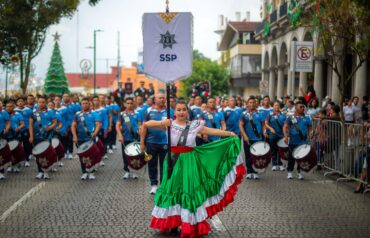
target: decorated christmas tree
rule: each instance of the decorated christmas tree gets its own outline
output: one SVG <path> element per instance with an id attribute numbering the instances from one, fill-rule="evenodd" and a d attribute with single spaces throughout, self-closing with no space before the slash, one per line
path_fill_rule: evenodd
<path id="1" fill-rule="evenodd" d="M 67 79 L 64 70 L 62 58 L 60 52 L 58 41 L 60 37 L 61 36 L 57 33 L 56 32 L 53 36 L 55 41 L 52 55 L 46 78 L 45 80 L 44 91 L 47 95 L 52 93 L 56 94 L 69 93 L 69 87 Z"/>

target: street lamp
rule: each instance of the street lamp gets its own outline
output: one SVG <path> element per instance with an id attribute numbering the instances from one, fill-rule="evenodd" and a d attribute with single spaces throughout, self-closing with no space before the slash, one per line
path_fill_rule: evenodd
<path id="1" fill-rule="evenodd" d="M 94 54 L 94 95 L 96 95 L 96 33 L 98 32 L 102 32 L 102 30 L 98 29 L 96 30 L 94 30 L 94 40 L 93 44 Z"/>

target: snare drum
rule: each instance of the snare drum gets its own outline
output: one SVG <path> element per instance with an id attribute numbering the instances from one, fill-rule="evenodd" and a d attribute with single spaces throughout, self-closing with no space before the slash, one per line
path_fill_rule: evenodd
<path id="1" fill-rule="evenodd" d="M 147 162 L 145 159 L 145 154 L 140 148 L 140 143 L 136 142 L 133 142 L 125 146 L 124 154 L 125 152 L 125 158 L 126 158 L 129 165 L 132 169 L 137 170 L 141 169 Z"/>
<path id="2" fill-rule="evenodd" d="M 37 163 L 40 165 L 41 169 L 45 172 L 49 170 L 57 161 L 58 157 L 52 145 L 49 141 L 46 140 L 39 143 L 33 148 L 32 153 L 36 158 Z"/>
<path id="3" fill-rule="evenodd" d="M 65 151 L 63 146 L 61 142 L 58 138 L 53 138 L 52 141 L 52 146 L 54 149 L 57 155 L 59 161 L 60 160 L 64 157 L 64 155 Z"/>
<path id="4" fill-rule="evenodd" d="M 317 157 L 313 147 L 308 144 L 305 144 L 303 145 L 298 146 L 293 150 L 292 155 L 295 160 L 296 160 L 300 167 L 302 171 L 308 172 L 317 165 Z"/>
<path id="5" fill-rule="evenodd" d="M 279 155 L 282 160 L 286 160 L 287 161 L 289 157 L 289 148 L 288 144 L 285 143 L 284 138 L 280 139 L 277 143 L 278 151 Z"/>
<path id="6" fill-rule="evenodd" d="M 85 167 L 87 172 L 92 172 L 94 169 L 100 162 L 102 158 L 98 147 L 93 141 L 87 141 L 80 145 L 77 150 L 77 153 L 79 157 L 80 161 Z"/>
<path id="7" fill-rule="evenodd" d="M 9 142 L 8 142 L 10 150 L 11 150 L 12 156 L 12 165 L 14 166 L 25 160 L 25 156 L 26 157 L 24 149 L 22 143 L 21 143 L 17 140 L 13 140 Z"/>
<path id="8" fill-rule="evenodd" d="M 11 165 L 12 159 L 12 154 L 9 146 L 6 140 L 2 139 L 0 139 L 0 170 L 5 169 L 9 166 Z"/>
<path id="9" fill-rule="evenodd" d="M 264 169 L 268 166 L 271 161 L 271 157 L 272 157 L 271 153 L 270 146 L 267 142 L 262 141 L 254 143 L 250 147 L 250 152 L 253 163 L 253 167 L 256 169 Z"/>

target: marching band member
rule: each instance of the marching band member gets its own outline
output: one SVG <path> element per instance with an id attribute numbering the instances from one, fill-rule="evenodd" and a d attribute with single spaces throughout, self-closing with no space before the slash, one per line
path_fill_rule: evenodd
<path id="1" fill-rule="evenodd" d="M 65 148 L 65 158 L 72 159 L 73 159 L 73 145 L 71 127 L 72 123 L 74 119 L 75 111 L 74 107 L 71 102 L 69 94 L 65 93 L 64 95 L 63 93 L 63 102 L 62 107 L 63 105 L 66 109 L 66 135 L 64 139 L 67 143 L 67 145 Z"/>
<path id="2" fill-rule="evenodd" d="M 119 118 L 120 112 L 120 108 L 118 104 L 114 101 L 114 97 L 111 97 L 112 119 L 112 123 L 113 123 L 112 127 L 116 127 L 115 126 Z M 111 140 L 111 147 L 112 149 L 116 149 L 117 133 L 115 129 L 116 128 L 112 128 L 111 137 L 110 142 Z"/>
<path id="3" fill-rule="evenodd" d="M 66 107 L 62 105 L 62 97 L 58 95 L 54 97 L 54 102 L 57 118 L 61 122 L 61 126 L 59 126 L 56 130 L 56 131 L 60 140 L 62 144 L 65 149 L 68 147 L 69 143 L 67 140 L 68 139 L 67 130 L 67 126 L 68 114 L 67 116 L 68 111 Z M 58 161 L 58 165 L 59 167 L 63 167 L 64 166 L 63 161 Z"/>
<path id="4" fill-rule="evenodd" d="M 195 96 L 194 103 L 195 104 L 190 107 L 189 117 L 190 115 L 190 120 L 196 120 L 200 118 L 202 114 L 201 106 L 202 104 L 202 97 L 198 95 L 199 96 Z"/>
<path id="5" fill-rule="evenodd" d="M 138 115 L 139 116 L 139 120 L 142 122 L 144 118 L 145 114 L 149 107 L 149 105 L 148 104 L 144 104 L 144 98 L 140 95 L 139 95 L 135 97 L 135 103 L 134 107 L 136 105 L 135 111 Z"/>
<path id="6" fill-rule="evenodd" d="M 273 109 L 270 104 L 271 102 L 270 103 L 270 98 L 269 96 L 265 96 L 263 97 L 262 106 L 258 107 L 258 112 L 262 115 L 262 119 L 265 121 L 268 116 L 273 110 Z"/>
<path id="7" fill-rule="evenodd" d="M 222 112 L 218 112 L 216 107 L 216 103 L 214 98 L 208 98 L 207 103 L 207 111 L 203 113 L 202 114 L 201 119 L 205 121 L 205 126 L 211 128 L 225 130 L 226 126 L 224 116 Z M 207 142 L 212 142 L 220 139 L 220 136 L 216 136 L 212 135 L 208 136 L 209 135 L 203 135 L 203 140 Z"/>
<path id="8" fill-rule="evenodd" d="M 22 130 L 21 134 L 22 141 L 24 148 L 26 156 L 25 167 L 29 167 L 30 166 L 29 161 L 32 156 L 32 150 L 33 146 L 32 145 L 29 141 L 29 120 L 33 113 L 32 109 L 26 106 L 25 107 L 25 102 L 24 98 L 20 97 L 16 100 L 17 106 L 14 110 L 21 114 L 23 118 L 25 124 Z"/>
<path id="9" fill-rule="evenodd" d="M 146 146 L 146 152 L 152 155 L 152 159 L 148 163 L 148 171 L 151 187 L 150 194 L 155 194 L 157 190 L 158 186 L 158 160 L 160 165 L 160 182 L 163 177 L 163 162 L 168 149 L 167 142 L 167 136 L 166 131 L 162 129 L 152 128 L 147 129 L 142 127 L 140 138 L 140 145 L 142 150 L 144 151 Z M 167 112 L 165 104 L 166 98 L 164 94 L 158 93 L 155 97 L 155 106 L 148 109 L 144 118 L 144 121 L 147 121 L 151 120 L 160 121 L 167 118 Z M 173 111 L 172 111 L 171 118 L 173 118 Z"/>
<path id="10" fill-rule="evenodd" d="M 85 142 L 95 138 L 99 133 L 101 129 L 101 121 L 100 117 L 98 113 L 90 109 L 90 103 L 88 98 L 83 98 L 81 102 L 81 106 L 82 110 L 76 113 L 73 121 L 71 130 L 73 137 L 73 143 L 79 146 Z M 81 164 L 81 169 L 82 173 L 81 180 L 85 180 L 88 179 L 92 180 L 96 179 L 93 173 L 87 173 L 86 169 L 83 163 L 80 160 Z"/>
<path id="11" fill-rule="evenodd" d="M 24 121 L 22 115 L 14 110 L 15 106 L 14 101 L 8 101 L 6 104 L 6 112 L 8 113 L 11 127 L 10 128 L 9 132 L 6 134 L 6 138 L 8 141 L 15 140 L 21 141 L 22 135 L 22 131 L 24 127 Z M 19 168 L 19 164 L 18 164 L 8 168 L 7 172 L 16 172 L 16 173 L 20 172 Z M 24 158 L 17 158 L 20 159 L 26 159 Z"/>
<path id="12" fill-rule="evenodd" d="M 226 124 L 226 130 L 235 133 L 236 135 L 240 135 L 239 122 L 243 112 L 241 108 L 237 107 L 236 106 L 236 101 L 234 97 L 230 97 L 228 101 L 229 105 L 224 110 L 224 116 Z"/>
<path id="13" fill-rule="evenodd" d="M 240 141 L 233 132 L 205 127 L 205 122 L 201 120 L 187 121 L 189 113 L 185 102 L 180 101 L 176 104 L 175 111 L 176 119 L 172 121 L 168 119 L 148 121 L 144 123 L 144 128 L 156 128 L 160 129 L 170 127 L 171 131 L 171 148 L 174 164 L 170 168 L 167 162 L 168 157 L 164 163 L 164 177 L 154 199 L 155 206 L 152 212 L 152 216 L 150 227 L 164 232 L 171 231 L 172 235 L 179 232 L 177 229 L 181 227 L 181 237 L 202 237 L 206 235 L 210 232 L 211 228 L 207 221 L 207 219 L 215 215 L 230 203 L 235 195 L 238 185 L 242 180 L 245 170 L 240 154 Z M 196 147 L 195 137 L 199 133 L 209 135 L 228 137 L 233 137 L 204 145 L 201 147 Z M 232 187 L 221 188 L 225 180 Z M 221 199 L 227 197 L 222 203 Z"/>
<path id="14" fill-rule="evenodd" d="M 295 161 L 292 154 L 293 151 L 297 146 L 308 143 L 309 136 L 312 137 L 312 128 L 311 121 L 310 117 L 304 114 L 304 106 L 303 102 L 299 101 L 296 104 L 295 111 L 294 115 L 287 116 L 283 129 L 284 133 L 284 140 L 289 146 L 289 152 L 288 165 L 287 169 L 288 173 L 287 179 L 293 179 L 292 173 L 294 169 Z M 302 174 L 298 164 L 297 169 L 298 175 L 298 179 L 303 180 L 304 178 Z"/>
<path id="15" fill-rule="evenodd" d="M 106 140 L 106 147 L 109 154 L 113 154 L 113 150 L 112 146 L 113 144 L 111 140 L 113 130 L 114 131 L 115 131 L 113 127 L 113 109 L 110 104 L 110 98 L 107 96 L 105 96 L 101 95 L 100 97 L 99 95 L 100 104 L 103 105 L 108 112 L 109 116 L 109 127 L 108 134 Z M 102 101 L 103 99 L 104 101 L 104 102 Z"/>
<path id="16" fill-rule="evenodd" d="M 116 124 L 116 129 L 118 137 L 118 141 L 121 143 L 122 149 L 122 153 L 124 168 L 124 174 L 122 178 L 126 180 L 130 177 L 136 179 L 139 177 L 137 175 L 129 170 L 127 159 L 124 152 L 126 146 L 131 143 L 139 140 L 139 126 L 141 126 L 141 122 L 138 113 L 134 111 L 134 102 L 133 98 L 126 98 L 125 102 L 125 106 L 126 110 L 121 112 Z"/>
<path id="17" fill-rule="evenodd" d="M 25 105 L 33 111 L 35 108 L 36 110 L 37 105 L 35 105 L 35 99 L 34 95 L 30 94 L 27 96 L 27 105 Z"/>
<path id="18" fill-rule="evenodd" d="M 244 112 L 239 122 L 239 126 L 241 134 L 243 138 L 244 144 L 244 149 L 246 161 L 247 171 L 247 179 L 259 179 L 257 172 L 253 169 L 252 164 L 252 160 L 250 150 L 250 146 L 254 143 L 263 140 L 263 129 L 264 123 L 263 116 L 257 111 L 256 106 L 256 101 L 254 97 L 250 97 L 247 101 L 248 106 L 248 110 Z"/>
<path id="19" fill-rule="evenodd" d="M 105 107 L 100 104 L 101 101 L 99 97 L 98 96 L 94 96 L 92 100 L 94 109 L 93 111 L 97 113 L 99 115 L 101 122 L 101 127 L 98 136 L 99 140 L 100 139 L 106 149 L 107 143 L 107 139 L 109 131 L 109 113 Z M 101 166 L 104 166 L 104 162 L 103 159 L 101 162 Z M 106 155 L 105 153 L 104 159 L 108 159 L 107 153 Z M 105 96 L 101 96 L 103 100 L 104 97 Z"/>
<path id="20" fill-rule="evenodd" d="M 10 123 L 9 118 L 9 114 L 4 110 L 3 109 L 3 105 L 1 101 L 0 102 L 0 138 L 3 138 L 9 131 L 11 126 Z M 6 178 L 5 175 L 5 171 L 6 170 L 2 169 L 0 171 L 0 180 L 4 180 Z"/>
<path id="21" fill-rule="evenodd" d="M 271 148 L 272 156 L 272 171 L 281 170 L 279 171 L 284 171 L 285 169 L 281 161 L 280 157 L 278 153 L 278 147 L 277 142 L 284 137 L 283 129 L 285 121 L 286 121 L 286 116 L 283 112 L 282 114 L 280 108 L 280 103 L 276 100 L 273 105 L 273 112 L 271 112 L 269 116 L 266 118 L 265 123 L 266 129 L 264 133 L 265 138 L 269 138 L 269 143 Z"/>
<path id="22" fill-rule="evenodd" d="M 137 88 L 134 92 L 134 96 L 138 96 L 139 95 L 143 97 L 144 99 L 147 93 L 147 91 L 145 87 L 144 88 L 145 83 L 146 82 L 142 81 L 140 83 L 140 88 Z"/>
<path id="23" fill-rule="evenodd" d="M 51 140 L 51 133 L 56 126 L 57 122 L 55 114 L 51 111 L 47 109 L 46 104 L 46 99 L 43 95 L 38 98 L 38 110 L 34 111 L 31 117 L 30 116 L 29 129 L 30 136 L 29 141 L 30 143 L 35 145 L 45 140 Z M 38 173 L 36 176 L 37 179 L 49 179 L 48 174 L 41 169 L 41 165 L 37 162 L 38 169 Z"/>

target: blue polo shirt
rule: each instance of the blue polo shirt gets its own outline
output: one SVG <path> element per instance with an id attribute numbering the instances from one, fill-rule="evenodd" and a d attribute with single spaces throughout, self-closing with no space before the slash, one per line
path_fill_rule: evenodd
<path id="1" fill-rule="evenodd" d="M 9 115 L 5 110 L 1 110 L 0 113 L 0 134 L 3 133 L 4 130 L 6 126 L 6 122 L 10 121 L 9 120 Z"/>
<path id="2" fill-rule="evenodd" d="M 102 122 L 98 113 L 94 111 L 92 111 L 84 112 L 80 111 L 76 113 L 74 117 L 74 121 L 77 123 L 77 128 L 76 126 L 78 140 L 79 142 L 83 142 L 87 141 L 91 139 L 90 134 L 94 132 L 95 130 L 95 123 L 98 122 Z M 86 134 L 85 128 L 87 129 L 87 133 Z"/>
<path id="3" fill-rule="evenodd" d="M 60 121 L 61 121 L 63 125 L 59 132 L 59 134 L 65 136 L 67 131 L 67 115 L 68 111 L 66 107 L 62 106 L 60 108 L 56 108 L 56 111 Z M 57 119 L 58 121 L 58 118 Z"/>
<path id="4" fill-rule="evenodd" d="M 138 129 L 139 127 L 139 116 L 137 112 L 130 113 L 126 111 L 122 112 L 121 112 L 118 120 L 121 122 L 122 132 L 124 139 L 125 142 L 138 141 L 139 139 Z M 131 129 L 131 133 L 128 126 L 128 121 L 130 123 Z M 131 136 L 133 135 L 134 137 Z"/>
<path id="5" fill-rule="evenodd" d="M 40 111 L 42 110 L 38 110 L 34 111 L 31 117 L 33 119 L 34 137 L 35 140 L 40 141 L 47 139 L 51 139 L 52 133 L 48 132 L 45 131 L 46 127 L 51 125 L 53 119 L 56 119 L 56 116 L 54 112 L 50 110 L 46 110 Z"/>
<path id="6" fill-rule="evenodd" d="M 283 113 L 277 113 L 271 112 L 269 116 L 266 119 L 266 120 L 271 127 L 275 129 L 276 134 L 273 134 L 269 129 L 268 132 L 269 138 L 272 139 L 282 138 L 284 137 L 283 130 L 284 124 L 286 120 L 286 115 Z M 278 124 L 279 122 L 279 126 Z"/>
<path id="7" fill-rule="evenodd" d="M 109 112 L 106 107 L 102 107 L 96 110 L 93 111 L 96 112 L 99 116 L 102 124 L 102 128 L 101 131 L 102 129 L 105 133 L 108 129 L 109 123 Z"/>
<path id="8" fill-rule="evenodd" d="M 254 111 L 256 112 L 245 111 L 242 116 L 241 120 L 243 120 L 244 124 L 244 129 L 249 139 L 249 140 L 256 141 L 262 141 L 263 132 L 262 131 L 262 124 L 264 123 L 263 116 L 261 113 Z M 258 135 L 254 132 L 251 120 L 254 122 L 256 130 Z"/>
<path id="9" fill-rule="evenodd" d="M 75 115 L 75 113 L 81 111 L 82 109 L 81 105 L 78 103 L 72 103 L 71 106 L 72 104 L 72 109 Z"/>
<path id="10" fill-rule="evenodd" d="M 147 109 L 148 111 L 149 106 L 146 104 L 141 105 L 143 106 L 138 106 L 135 110 L 135 111 L 138 115 L 140 121 L 143 122 Z"/>
<path id="11" fill-rule="evenodd" d="M 191 105 L 190 112 L 190 120 L 196 120 L 200 119 L 202 115 L 202 111 L 200 107 L 195 105 L 193 105 L 192 107 Z"/>
<path id="12" fill-rule="evenodd" d="M 237 107 L 233 108 L 230 108 L 228 107 L 224 109 L 224 116 L 226 124 L 226 130 L 229 131 L 233 132 L 238 135 L 240 135 L 239 122 L 243 112 L 241 108 Z"/>
<path id="13" fill-rule="evenodd" d="M 146 143 L 161 144 L 167 144 L 167 132 L 168 131 L 157 128 L 148 128 L 147 132 Z M 151 120 L 160 121 L 167 118 L 167 110 L 165 109 L 158 111 L 157 109 L 153 108 L 149 108 L 146 113 L 145 118 L 144 116 L 144 121 L 147 121 Z M 172 109 L 170 109 L 170 114 L 172 120 L 173 118 L 173 113 L 174 113 Z"/>
<path id="14" fill-rule="evenodd" d="M 66 109 L 66 125 L 67 127 L 71 127 L 72 123 L 74 119 L 75 112 L 73 104 L 62 104 Z"/>
<path id="15" fill-rule="evenodd" d="M 273 112 L 273 107 L 266 108 L 264 107 L 260 107 L 259 106 L 258 111 L 261 115 L 263 120 L 265 121 L 266 119 L 270 114 L 271 113 Z"/>
<path id="16" fill-rule="evenodd" d="M 15 129 L 20 126 L 20 123 L 23 122 L 24 122 L 24 120 L 21 114 L 15 111 L 11 114 L 8 113 L 10 121 L 11 128 L 7 135 L 6 136 L 7 139 L 15 139 L 20 140 L 21 138 L 21 133 L 19 133 L 16 135 Z"/>
<path id="17" fill-rule="evenodd" d="M 22 109 L 21 109 L 17 107 L 17 108 L 14 109 L 14 110 L 22 115 L 25 125 L 22 131 L 27 130 L 28 130 L 29 126 L 29 120 L 32 115 L 33 112 L 32 111 L 29 107 L 25 107 Z"/>
<path id="18" fill-rule="evenodd" d="M 297 146 L 298 145 L 307 144 L 308 142 L 308 128 L 312 125 L 310 117 L 306 115 L 302 116 L 294 115 L 290 115 L 292 116 L 288 116 L 285 122 L 289 127 L 289 137 L 290 137 L 289 141 L 289 145 Z M 303 134 L 303 138 L 300 137 L 299 134 L 298 130 L 296 128 L 295 123 L 297 123 L 298 127 L 302 133 Z"/>
<path id="19" fill-rule="evenodd" d="M 201 115 L 200 119 L 201 119 L 205 121 L 205 126 L 211 128 L 220 129 L 221 127 L 221 122 L 225 120 L 224 117 L 223 113 L 217 111 L 212 113 L 207 112 L 203 112 Z M 216 136 L 210 135 L 208 137 L 209 141 L 213 141 L 221 139 L 220 138 L 220 136 Z M 214 121 L 214 125 L 212 124 L 212 120 Z"/>
<path id="20" fill-rule="evenodd" d="M 119 118 L 119 116 L 120 108 L 118 104 L 116 103 L 112 104 L 111 103 L 112 115 L 112 119 L 115 124 L 118 120 Z M 118 113 L 116 114 L 114 114 L 113 111 L 116 112 Z"/>

